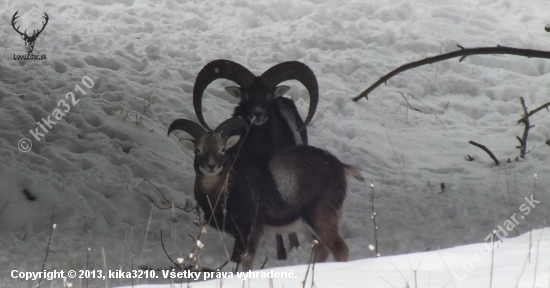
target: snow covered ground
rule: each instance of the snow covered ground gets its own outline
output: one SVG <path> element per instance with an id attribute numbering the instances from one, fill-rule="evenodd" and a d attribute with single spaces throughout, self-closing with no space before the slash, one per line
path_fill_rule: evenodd
<path id="1" fill-rule="evenodd" d="M 518 140 L 524 127 L 516 122 L 523 114 L 518 97 L 524 97 L 530 110 L 550 101 L 550 60 L 504 55 L 471 56 L 459 63 L 457 58 L 401 73 L 357 103 L 350 100 L 383 75 L 402 64 L 457 49 L 457 44 L 467 47 L 500 45 L 545 50 L 550 46 L 550 34 L 543 30 L 550 19 L 550 1 L 471 0 L 455 1 L 438 0 L 312 1 L 272 0 L 246 1 L 157 1 L 125 0 L 116 4 L 103 0 L 64 1 L 0 0 L 0 136 L 0 287 L 30 287 L 38 283 L 10 278 L 11 271 L 41 271 L 53 219 L 55 225 L 45 269 L 136 269 L 140 264 L 163 269 L 171 264 L 162 250 L 159 231 L 163 229 L 166 248 L 173 258 L 187 256 L 194 244 L 188 234 L 196 235 L 195 215 L 178 210 L 159 210 L 149 200 L 168 207 L 151 182 L 179 207 L 194 206 L 192 155 L 180 145 L 176 136 L 166 137 L 167 126 L 176 118 L 196 119 L 190 99 L 196 74 L 210 60 L 224 58 L 239 62 L 259 74 L 275 64 L 292 59 L 307 63 L 318 77 L 321 99 L 314 123 L 308 127 L 310 144 L 329 150 L 345 163 L 356 165 L 374 185 L 380 255 L 384 256 L 429 251 L 482 242 L 495 229 L 516 215 L 518 222 L 507 237 L 517 236 L 534 228 L 549 227 L 549 196 L 550 118 L 546 110 L 532 116 L 528 143 L 530 154 L 516 162 Z M 317 265 L 316 277 L 334 277 L 325 270 L 374 269 L 383 261 L 393 259 L 412 286 L 412 270 L 405 259 L 417 266 L 424 254 L 405 255 L 398 258 L 367 259 L 375 256 L 368 246 L 374 243 L 369 186 L 351 180 L 341 230 L 350 250 L 352 263 Z M 232 82 L 219 80 L 207 89 L 203 106 L 206 121 L 213 126 L 230 116 L 236 101 L 222 89 Z M 14 54 L 25 54 L 24 42 L 9 24 L 16 10 L 21 16 L 16 23 L 28 31 L 39 28 L 45 11 L 50 21 L 38 39 L 33 54 L 47 54 L 47 60 L 14 60 Z M 494 271 L 499 279 L 515 279 L 525 265 L 525 249 L 496 249 L 495 261 L 503 265 Z M 307 263 L 310 245 L 303 245 L 285 261 L 276 261 L 272 235 L 266 238 L 256 258 L 256 266 L 268 256 L 266 269 Z M 226 260 L 223 246 L 232 247 L 233 240 L 210 230 L 200 262 L 206 267 L 215 268 Z M 75 93 L 75 103 L 67 99 L 70 110 L 38 142 L 29 131 L 38 131 L 40 119 L 50 117 L 67 93 Z M 419 283 L 419 287 L 442 287 L 452 279 L 435 254 L 429 254 L 418 271 L 434 271 L 431 284 Z M 363 281 L 353 287 L 402 287 L 405 282 L 391 265 L 388 274 L 378 273 L 392 284 L 383 284 L 373 271 L 373 284 Z M 308 97 L 305 87 L 291 81 L 288 96 L 294 99 L 302 116 L 307 113 Z M 488 287 L 486 263 L 461 285 L 455 278 L 455 287 Z M 497 168 L 485 152 L 467 143 L 471 140 L 487 145 L 504 163 Z M 539 287 L 548 287 L 549 269 L 547 263 L 537 269 Z M 441 251 L 469 258 L 479 245 Z M 527 215 L 520 209 L 534 193 L 539 202 Z M 31 139 L 32 149 L 25 153 L 17 147 L 21 138 Z M 334 279 L 325 287 L 343 287 L 348 277 Z M 539 245 L 548 256 L 548 230 Z M 61 280 L 43 281 L 46 286 L 61 287 Z M 92 281 L 94 287 L 105 287 L 104 281 Z M 400 92 L 406 96 L 413 109 L 408 109 Z M 463 261 L 453 267 L 460 276 Z M 108 285 L 132 285 L 129 280 Z M 530 281 L 517 287 L 533 287 Z M 232 263 L 223 269 L 231 272 Z"/>
<path id="2" fill-rule="evenodd" d="M 316 288 L 367 287 L 463 287 L 467 288 L 506 287 L 548 287 L 550 283 L 548 270 L 550 266 L 547 260 L 550 255 L 549 229 L 534 231 L 531 236 L 531 249 L 529 233 L 510 239 L 502 244 L 495 243 L 495 249 L 491 250 L 491 244 L 475 244 L 442 250 L 360 260 L 344 263 L 325 263 L 315 265 L 313 270 L 310 266 L 305 287 L 311 287 L 312 277 Z M 259 274 L 235 274 L 224 279 L 217 279 L 199 283 L 190 283 L 192 288 L 210 288 L 219 287 L 230 288 L 253 287 L 302 287 L 308 265 L 297 266 L 255 271 Z M 141 288 L 179 288 L 181 284 L 165 285 L 142 285 Z M 272 273 L 276 278 L 271 279 L 260 273 Z M 532 255 L 529 260 L 529 249 Z"/>

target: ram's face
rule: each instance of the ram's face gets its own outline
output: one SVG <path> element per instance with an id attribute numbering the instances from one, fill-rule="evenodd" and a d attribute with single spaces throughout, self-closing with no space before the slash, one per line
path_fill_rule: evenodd
<path id="1" fill-rule="evenodd" d="M 232 136 L 227 139 L 222 138 L 219 133 L 211 132 L 205 134 L 197 140 L 182 140 L 182 143 L 188 148 L 193 150 L 195 154 L 194 167 L 205 176 L 217 176 L 223 169 L 225 164 L 227 163 L 226 158 L 226 151 L 237 143 L 240 137 L 240 135 Z"/>
<path id="2" fill-rule="evenodd" d="M 223 169 L 225 152 L 226 150 L 225 144 L 226 140 L 221 138 L 218 133 L 208 133 L 196 141 L 195 148 L 195 161 L 198 165 L 198 169 L 205 175 L 216 175 Z"/>
<path id="3" fill-rule="evenodd" d="M 248 117 L 251 122 L 254 118 L 254 125 L 263 125 L 268 119 L 269 111 L 272 104 L 272 100 L 274 99 L 274 93 L 275 88 L 270 88 L 254 82 L 252 86 L 245 89 L 241 89 L 242 93 L 242 103 L 248 113 Z"/>
<path id="4" fill-rule="evenodd" d="M 252 119 L 254 119 L 253 125 L 263 125 L 269 119 L 270 111 L 273 105 L 273 99 L 281 96 L 288 91 L 289 87 L 283 85 L 276 87 L 267 87 L 260 78 L 256 78 L 250 87 L 234 87 L 236 86 L 227 87 L 226 90 L 232 95 L 241 99 L 240 105 L 247 111 L 248 120 L 252 122 Z"/>

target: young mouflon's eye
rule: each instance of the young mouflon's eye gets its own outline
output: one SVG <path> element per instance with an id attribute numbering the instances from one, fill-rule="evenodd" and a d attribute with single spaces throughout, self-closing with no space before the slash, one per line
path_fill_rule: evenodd
<path id="1" fill-rule="evenodd" d="M 196 148 L 195 151 L 196 155 L 197 154 L 201 152 L 199 148 Z"/>
<path id="2" fill-rule="evenodd" d="M 221 151 L 223 154 L 226 150 L 226 148 L 222 148 Z"/>

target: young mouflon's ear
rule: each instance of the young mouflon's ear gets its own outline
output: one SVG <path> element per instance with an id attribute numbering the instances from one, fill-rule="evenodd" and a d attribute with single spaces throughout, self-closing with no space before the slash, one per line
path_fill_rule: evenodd
<path id="1" fill-rule="evenodd" d="M 274 94 L 274 98 L 277 98 L 283 96 L 289 89 L 290 91 L 290 86 L 284 85 L 280 85 L 275 88 Z"/>
<path id="2" fill-rule="evenodd" d="M 240 98 L 241 96 L 241 92 L 240 87 L 234 86 L 229 86 L 224 89 L 229 93 L 229 94 L 237 98 Z"/>
<path id="3" fill-rule="evenodd" d="M 195 149 L 195 145 L 193 140 L 187 139 L 180 139 L 180 143 L 186 148 L 192 151 L 196 150 Z"/>
<path id="4" fill-rule="evenodd" d="M 240 137 L 240 135 L 235 135 L 230 137 L 229 137 L 226 142 L 226 149 L 228 149 L 232 147 L 239 141 Z"/>

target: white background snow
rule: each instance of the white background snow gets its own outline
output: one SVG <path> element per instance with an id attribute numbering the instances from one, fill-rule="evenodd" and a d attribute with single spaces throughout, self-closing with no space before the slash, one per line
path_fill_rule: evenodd
<path id="1" fill-rule="evenodd" d="M 301 1 L 284 0 L 236 1 L 121 1 L 117 4 L 107 0 L 63 1 L 0 0 L 0 286 L 4 287 L 30 287 L 38 283 L 10 278 L 11 270 L 38 271 L 42 268 L 53 212 L 55 224 L 46 270 L 92 269 L 135 269 L 139 264 L 164 269 L 171 264 L 162 250 L 159 233 L 164 230 L 166 248 L 173 258 L 187 256 L 194 244 L 188 234 L 197 235 L 193 213 L 156 209 L 147 198 L 167 207 L 161 195 L 145 179 L 157 186 L 178 207 L 194 206 L 192 155 L 178 143 L 184 132 L 166 138 L 167 126 L 177 118 L 195 119 L 191 98 L 194 80 L 201 68 L 213 59 L 225 58 L 241 63 L 257 74 L 282 61 L 297 60 L 308 64 L 318 77 L 321 97 L 315 120 L 308 128 L 310 144 L 328 150 L 343 161 L 356 166 L 375 187 L 379 248 L 382 256 L 421 252 L 483 242 L 490 232 L 512 216 L 533 192 L 541 203 L 514 230 L 495 253 L 495 287 L 516 287 L 516 279 L 522 279 L 518 287 L 550 287 L 550 230 L 535 230 L 532 239 L 534 256 L 539 238 L 541 255 L 537 271 L 535 263 L 525 265 L 525 275 L 521 274 L 528 253 L 529 235 L 519 239 L 509 238 L 530 231 L 532 215 L 535 228 L 549 227 L 549 197 L 550 117 L 546 110 L 533 115 L 528 142 L 530 154 L 516 162 L 518 140 L 514 137 L 522 135 L 524 127 L 516 122 L 523 114 L 518 97 L 524 97 L 530 110 L 550 101 L 550 60 L 504 55 L 468 56 L 463 62 L 454 59 L 410 70 L 395 77 L 358 102 L 350 100 L 383 75 L 405 63 L 456 50 L 457 44 L 467 47 L 500 45 L 549 51 L 550 34 L 543 30 L 550 20 L 550 1 L 473 0 Z M 370 191 L 366 184 L 351 180 L 340 229 L 350 249 L 351 263 L 316 265 L 316 287 L 404 287 L 405 281 L 397 271 L 401 271 L 413 287 L 413 268 L 420 265 L 418 287 L 489 287 L 490 257 L 486 257 L 463 282 L 453 279 L 441 259 L 461 276 L 463 265 L 481 244 L 422 254 L 410 254 L 396 258 L 364 259 L 376 257 L 368 246 L 374 243 Z M 219 80 L 209 86 L 203 103 L 205 119 L 212 127 L 229 117 L 237 101 L 222 90 L 232 82 Z M 39 28 L 45 11 L 51 20 L 36 42 L 34 53 L 48 55 L 45 61 L 13 61 L 13 54 L 25 54 L 23 41 L 10 25 L 12 14 L 19 9 L 21 30 Z M 256 258 L 256 268 L 268 256 L 266 267 L 304 272 L 306 266 L 286 267 L 306 263 L 311 249 L 306 242 L 285 261 L 276 261 L 273 236 L 268 235 Z M 59 101 L 78 84 L 86 90 L 87 96 L 75 93 L 80 100 L 39 142 L 28 132 L 37 128 L 37 122 L 51 114 Z M 200 260 L 205 267 L 215 268 L 227 259 L 218 233 L 211 228 Z M 291 96 L 304 118 L 308 108 L 308 91 L 297 82 L 289 82 Z M 487 145 L 504 163 L 497 168 L 485 152 L 467 143 L 471 140 Z M 20 138 L 32 139 L 32 151 L 23 154 L 17 147 Z M 296 281 L 274 280 L 275 287 L 301 287 L 302 276 Z M 96 83 L 92 89 L 84 88 L 81 80 L 86 75 Z M 44 281 L 43 286 L 62 287 L 62 280 Z M 108 286 L 132 284 L 129 280 L 108 282 Z M 400 91 L 419 112 L 408 108 Z M 196 284 L 192 287 L 216 287 L 217 283 Z M 224 243 L 231 251 L 233 239 L 225 237 Z M 268 287 L 266 279 L 250 287 Z M 104 281 L 93 281 L 93 287 L 105 287 Z M 37 198 L 30 201 L 23 190 Z M 233 263 L 223 269 L 231 272 Z M 170 283 L 165 280 L 148 283 Z"/>

